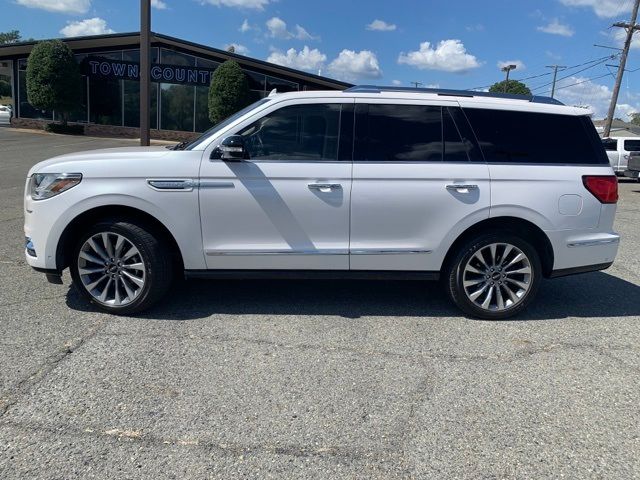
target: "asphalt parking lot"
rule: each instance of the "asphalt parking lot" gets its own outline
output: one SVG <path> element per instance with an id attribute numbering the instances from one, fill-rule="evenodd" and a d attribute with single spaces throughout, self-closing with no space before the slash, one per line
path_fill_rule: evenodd
<path id="1" fill-rule="evenodd" d="M 442 296 L 437 284 L 414 282 L 323 281 L 189 281 L 177 286 L 162 305 L 136 318 L 114 317 L 97 312 L 74 292 L 67 274 L 63 286 L 51 285 L 23 262 L 22 199 L 26 171 L 37 161 L 66 152 L 130 144 L 134 141 L 46 135 L 0 127 L 0 475 L 1 479 L 176 478 L 562 478 L 640 478 L 640 184 L 623 179 L 616 228 L 624 236 L 616 263 L 607 271 L 544 282 L 537 301 L 525 315 L 513 321 L 491 322 L 466 319 Z"/>

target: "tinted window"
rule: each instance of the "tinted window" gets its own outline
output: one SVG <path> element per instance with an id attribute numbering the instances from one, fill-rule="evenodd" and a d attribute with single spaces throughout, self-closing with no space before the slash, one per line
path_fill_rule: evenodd
<path id="1" fill-rule="evenodd" d="M 463 140 L 463 136 L 451 113 L 459 109 L 442 108 L 443 136 L 444 160 L 450 162 L 458 162 L 469 161 L 469 151 L 473 148 L 473 144 L 467 140 Z"/>
<path id="2" fill-rule="evenodd" d="M 624 150 L 629 151 L 640 151 L 640 140 L 625 140 L 624 143 Z"/>
<path id="3" fill-rule="evenodd" d="M 613 139 L 605 139 L 601 141 L 603 145 L 606 151 L 617 151 L 617 140 Z"/>
<path id="4" fill-rule="evenodd" d="M 441 108 L 432 106 L 371 104 L 358 106 L 361 111 L 357 119 L 357 129 L 358 145 L 356 157 L 361 160 L 378 161 L 441 161 L 443 148 L 442 135 Z M 362 110 L 366 110 L 368 106 L 368 115 Z"/>
<path id="5" fill-rule="evenodd" d="M 239 134 L 245 136 L 245 145 L 251 159 L 308 160 L 336 160 L 338 156 L 338 136 L 341 108 L 341 104 L 308 104 L 284 107 L 265 116 L 244 129 Z"/>
<path id="6" fill-rule="evenodd" d="M 486 160 L 492 162 L 548 164 L 603 164 L 608 163 L 602 144 L 589 117 L 583 116 L 572 116 L 540 113 L 507 111 L 482 109 L 464 109 L 473 128 Z"/>

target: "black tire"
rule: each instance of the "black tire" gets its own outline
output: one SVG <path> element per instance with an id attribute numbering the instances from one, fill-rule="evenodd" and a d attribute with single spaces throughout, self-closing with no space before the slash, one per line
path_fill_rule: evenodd
<path id="1" fill-rule="evenodd" d="M 173 277 L 173 265 L 171 253 L 164 239 L 149 226 L 136 221 L 108 219 L 95 224 L 82 235 L 74 248 L 70 263 L 70 272 L 75 287 L 82 296 L 102 310 L 112 314 L 121 315 L 136 313 L 148 309 L 164 297 L 172 283 Z M 138 251 L 144 267 L 144 285 L 140 287 L 132 301 L 123 305 L 107 305 L 95 298 L 85 286 L 79 270 L 79 257 L 83 246 L 90 238 L 103 232 L 113 235 L 120 235 L 126 238 Z M 95 275 L 103 275 L 102 271 Z"/>
<path id="2" fill-rule="evenodd" d="M 539 254 L 534 247 L 525 240 L 513 233 L 496 231 L 489 233 L 482 234 L 463 243 L 457 250 L 443 270 L 443 283 L 448 294 L 454 303 L 466 314 L 472 317 L 488 320 L 500 320 L 512 317 L 523 311 L 534 298 L 538 290 L 542 277 L 542 268 Z M 464 270 L 470 260 L 476 253 L 493 244 L 509 244 L 520 250 L 526 257 L 531 272 L 527 290 L 516 303 L 503 309 L 495 309 L 483 308 L 471 300 L 463 284 L 465 272 Z M 486 281 L 488 289 L 498 289 L 501 299 L 506 296 L 506 281 L 504 287 L 502 283 L 494 286 L 493 279 L 484 280 L 481 275 L 477 275 L 480 281 Z M 514 279 L 525 279 L 516 274 Z M 485 250 L 480 255 L 487 254 Z M 497 273 L 485 272 L 492 275 Z M 481 294 L 478 300 L 483 298 Z"/>

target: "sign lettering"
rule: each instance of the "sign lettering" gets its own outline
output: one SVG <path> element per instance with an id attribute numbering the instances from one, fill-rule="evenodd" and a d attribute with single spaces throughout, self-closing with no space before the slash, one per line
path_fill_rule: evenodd
<path id="1" fill-rule="evenodd" d="M 150 77 L 152 81 L 167 83 L 181 84 L 199 86 L 209 86 L 213 73 L 215 69 L 199 67 L 195 67 L 161 64 L 153 64 L 150 70 Z M 96 78 L 119 79 L 138 81 L 140 80 L 140 70 L 139 63 L 111 59 L 95 56 L 85 58 L 81 65 L 83 74 Z"/>

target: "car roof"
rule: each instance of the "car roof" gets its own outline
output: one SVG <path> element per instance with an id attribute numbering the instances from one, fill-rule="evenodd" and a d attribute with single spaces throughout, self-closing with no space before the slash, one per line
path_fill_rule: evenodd
<path id="1" fill-rule="evenodd" d="M 522 111 L 580 116 L 591 115 L 588 109 L 563 105 L 558 101 L 548 102 L 544 96 L 542 102 L 534 97 L 498 94 L 494 95 L 488 95 L 484 92 L 426 89 L 391 89 L 387 90 L 382 87 L 367 88 L 359 87 L 342 91 L 326 91 L 322 90 L 280 93 L 271 94 L 271 97 L 281 100 L 300 98 L 338 98 L 336 97 L 367 99 L 398 101 L 435 101 L 442 102 L 451 101 L 458 102 L 462 107 L 517 111 Z"/>

